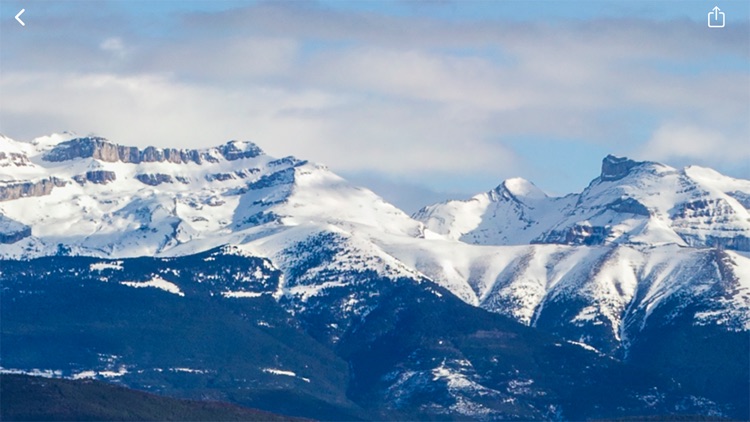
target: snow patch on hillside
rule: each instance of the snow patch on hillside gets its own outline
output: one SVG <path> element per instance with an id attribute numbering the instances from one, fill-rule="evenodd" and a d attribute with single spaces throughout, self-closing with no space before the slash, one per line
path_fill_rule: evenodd
<path id="1" fill-rule="evenodd" d="M 267 293 L 261 292 L 236 291 L 225 291 L 220 294 L 224 297 L 229 298 L 255 298 L 260 297 Z"/>
<path id="2" fill-rule="evenodd" d="M 15 374 L 35 376 L 47 378 L 58 378 L 62 377 L 62 371 L 58 370 L 44 369 L 39 369 L 35 368 L 26 370 L 10 368 L 5 368 L 0 366 L 0 374 Z"/>
<path id="3" fill-rule="evenodd" d="M 116 270 L 121 270 L 123 269 L 122 265 L 122 261 L 114 261 L 112 262 L 101 262 L 95 263 L 90 265 L 90 271 Z"/>
<path id="4" fill-rule="evenodd" d="M 178 286 L 171 282 L 167 281 L 162 278 L 158 276 L 154 276 L 152 280 L 141 282 L 134 282 L 124 281 L 120 283 L 120 284 L 136 288 L 146 288 L 148 287 L 157 288 L 176 295 L 184 297 L 185 295 Z"/>
<path id="5" fill-rule="evenodd" d="M 290 377 L 294 377 L 299 379 L 305 382 L 309 383 L 311 379 L 304 377 L 298 376 L 295 372 L 291 371 L 272 368 L 264 368 L 263 371 L 264 372 L 276 375 L 286 376 Z"/>

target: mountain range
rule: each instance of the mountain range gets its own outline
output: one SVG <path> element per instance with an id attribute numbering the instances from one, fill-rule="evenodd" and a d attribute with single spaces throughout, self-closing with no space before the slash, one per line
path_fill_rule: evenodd
<path id="1" fill-rule="evenodd" d="M 2 285 L 2 371 L 49 374 L 60 377 L 109 379 L 134 388 L 180 397 L 217 399 L 290 415 L 326 419 L 376 418 L 578 419 L 677 414 L 750 418 L 748 353 L 750 336 L 750 183 L 695 166 L 677 169 L 662 164 L 605 156 L 600 173 L 581 193 L 551 198 L 527 180 L 515 178 L 469 199 L 430 205 L 410 216 L 368 190 L 353 185 L 321 165 L 292 157 L 272 158 L 253 143 L 235 141 L 203 150 L 125 147 L 103 138 L 56 134 L 25 142 L 0 137 L 0 281 Z"/>

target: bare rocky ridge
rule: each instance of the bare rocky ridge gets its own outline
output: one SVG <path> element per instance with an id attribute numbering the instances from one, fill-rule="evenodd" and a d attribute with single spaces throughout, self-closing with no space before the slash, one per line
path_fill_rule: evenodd
<path id="1" fill-rule="evenodd" d="M 99 170 L 89 171 L 84 174 L 75 176 L 74 175 L 73 179 L 80 184 L 85 184 L 83 183 L 89 182 L 97 184 L 106 184 L 115 181 L 117 178 L 115 172 L 111 171 Z"/>
<path id="2" fill-rule="evenodd" d="M 43 160 L 51 162 L 59 162 L 83 158 L 93 158 L 105 162 L 141 163 L 146 162 L 168 162 L 178 164 L 190 163 L 201 164 L 205 162 L 214 163 L 219 161 L 218 154 L 227 160 L 231 161 L 243 158 L 251 158 L 262 154 L 262 150 L 253 144 L 233 141 L 216 148 L 207 150 L 164 148 L 148 147 L 142 150 L 137 148 L 118 145 L 100 137 L 87 137 L 73 139 L 56 145 L 53 149 L 44 155 Z"/>
<path id="3" fill-rule="evenodd" d="M 156 186 L 165 183 L 173 183 L 173 179 L 170 175 L 157 173 L 158 174 L 139 174 L 135 176 L 138 180 L 147 185 L 152 186 Z"/>
<path id="4" fill-rule="evenodd" d="M 490 192 L 479 194 L 468 200 L 457 200 L 431 205 L 420 210 L 412 217 L 423 222 L 431 230 L 468 243 L 491 245 L 541 244 L 588 245 L 638 244 L 658 244 L 675 243 L 682 246 L 699 247 L 717 247 L 750 252 L 750 216 L 747 205 L 750 182 L 724 176 L 710 169 L 691 166 L 680 170 L 659 163 L 633 160 L 609 155 L 603 159 L 600 174 L 582 192 L 561 197 L 544 197 L 526 186 L 513 193 L 503 184 Z"/>
<path id="5" fill-rule="evenodd" d="M 625 157 L 618 157 L 611 155 L 604 158 L 602 163 L 601 180 L 606 181 L 614 181 L 619 180 L 628 175 L 631 169 L 645 163 L 632 160 Z"/>
<path id="6" fill-rule="evenodd" d="M 579 223 L 559 231 L 555 230 L 550 231 L 544 238 L 537 240 L 532 240 L 532 243 L 548 244 L 583 245 L 589 246 L 602 245 L 606 243 L 607 238 L 610 233 L 607 227 L 595 226 L 588 224 Z"/>
<path id="7" fill-rule="evenodd" d="M 50 177 L 36 181 L 12 182 L 0 183 L 0 201 L 8 201 L 28 197 L 36 197 L 49 195 L 54 187 L 61 187 L 66 185 L 66 181 L 54 177 Z"/>
<path id="8" fill-rule="evenodd" d="M 31 227 L 18 222 L 0 214 L 0 244 L 12 244 L 30 236 L 31 236 Z"/>

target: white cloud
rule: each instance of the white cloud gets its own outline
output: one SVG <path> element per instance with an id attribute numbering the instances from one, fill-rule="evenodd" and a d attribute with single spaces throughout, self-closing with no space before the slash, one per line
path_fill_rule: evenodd
<path id="1" fill-rule="evenodd" d="M 572 139 L 617 153 L 637 151 L 644 159 L 709 158 L 716 168 L 748 158 L 750 99 L 750 76 L 746 71 L 748 60 L 748 26 L 740 24 L 708 35 L 692 21 L 600 20 L 550 23 L 472 22 L 333 11 L 290 3 L 261 3 L 256 6 L 224 12 L 183 15 L 155 35 L 148 21 L 137 27 L 146 30 L 109 34 L 102 26 L 59 28 L 54 21 L 39 23 L 34 47 L 8 36 L 0 40 L 3 51 L 15 54 L 16 60 L 4 60 L 0 76 L 2 132 L 14 137 L 29 138 L 53 131 L 95 132 L 124 144 L 188 147 L 203 147 L 233 138 L 252 139 L 274 155 L 292 154 L 328 164 L 335 170 L 418 177 L 438 172 L 453 173 L 462 178 L 483 181 L 492 173 L 498 179 L 491 184 L 470 187 L 470 191 L 484 191 L 517 172 L 521 160 L 508 145 L 507 139 Z"/>
<path id="2" fill-rule="evenodd" d="M 184 79 L 198 79 L 203 83 L 228 86 L 239 81 L 256 81 L 265 77 L 280 78 L 294 69 L 296 59 L 299 54 L 299 41 L 282 37 L 238 37 L 228 36 L 221 39 L 199 39 L 181 43 L 171 43 L 167 45 L 144 45 L 142 55 L 135 59 L 131 65 L 138 72 L 171 73 Z"/>
<path id="3" fill-rule="evenodd" d="M 217 87 L 183 84 L 163 75 L 144 75 L 123 77 L 110 74 L 61 74 L 44 72 L 4 75 L 0 89 L 15 100 L 0 104 L 0 113 L 7 116 L 20 116 L 28 113 L 55 117 L 34 128 L 25 136 L 34 137 L 41 131 L 69 131 L 100 134 L 120 143 L 141 146 L 204 147 L 240 137 L 256 141 L 266 150 L 275 155 L 295 155 L 325 163 L 338 170 L 374 170 L 397 174 L 413 174 L 425 170 L 461 171 L 467 168 L 489 168 L 499 165 L 511 165 L 512 154 L 498 145 L 480 142 L 481 133 L 448 120 L 440 120 L 440 110 L 425 110 L 317 91 L 286 90 L 267 86 L 251 86 L 237 92 Z M 6 126 L 11 132 L 22 131 L 11 120 Z M 51 127 L 50 123 L 65 122 L 65 127 Z"/>
<path id="4" fill-rule="evenodd" d="M 750 162 L 750 138 L 733 140 L 728 138 L 719 130 L 702 127 L 689 123 L 668 122 L 659 127 L 654 133 L 650 140 L 645 144 L 640 152 L 641 156 L 656 160 L 689 159 L 695 162 L 712 163 L 730 162 L 735 163 Z"/>

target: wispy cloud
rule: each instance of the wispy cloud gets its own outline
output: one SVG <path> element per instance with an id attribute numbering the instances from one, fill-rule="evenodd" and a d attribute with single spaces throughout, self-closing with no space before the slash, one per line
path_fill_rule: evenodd
<path id="1" fill-rule="evenodd" d="M 650 156 L 654 159 L 667 160 L 682 159 L 695 160 L 701 163 L 710 163 L 718 160 L 733 164 L 742 163 L 750 163 L 750 141 L 742 142 L 737 142 L 727 138 L 720 130 L 698 126 L 689 122 L 667 122 L 656 130 L 650 140 L 642 147 L 641 156 Z"/>

